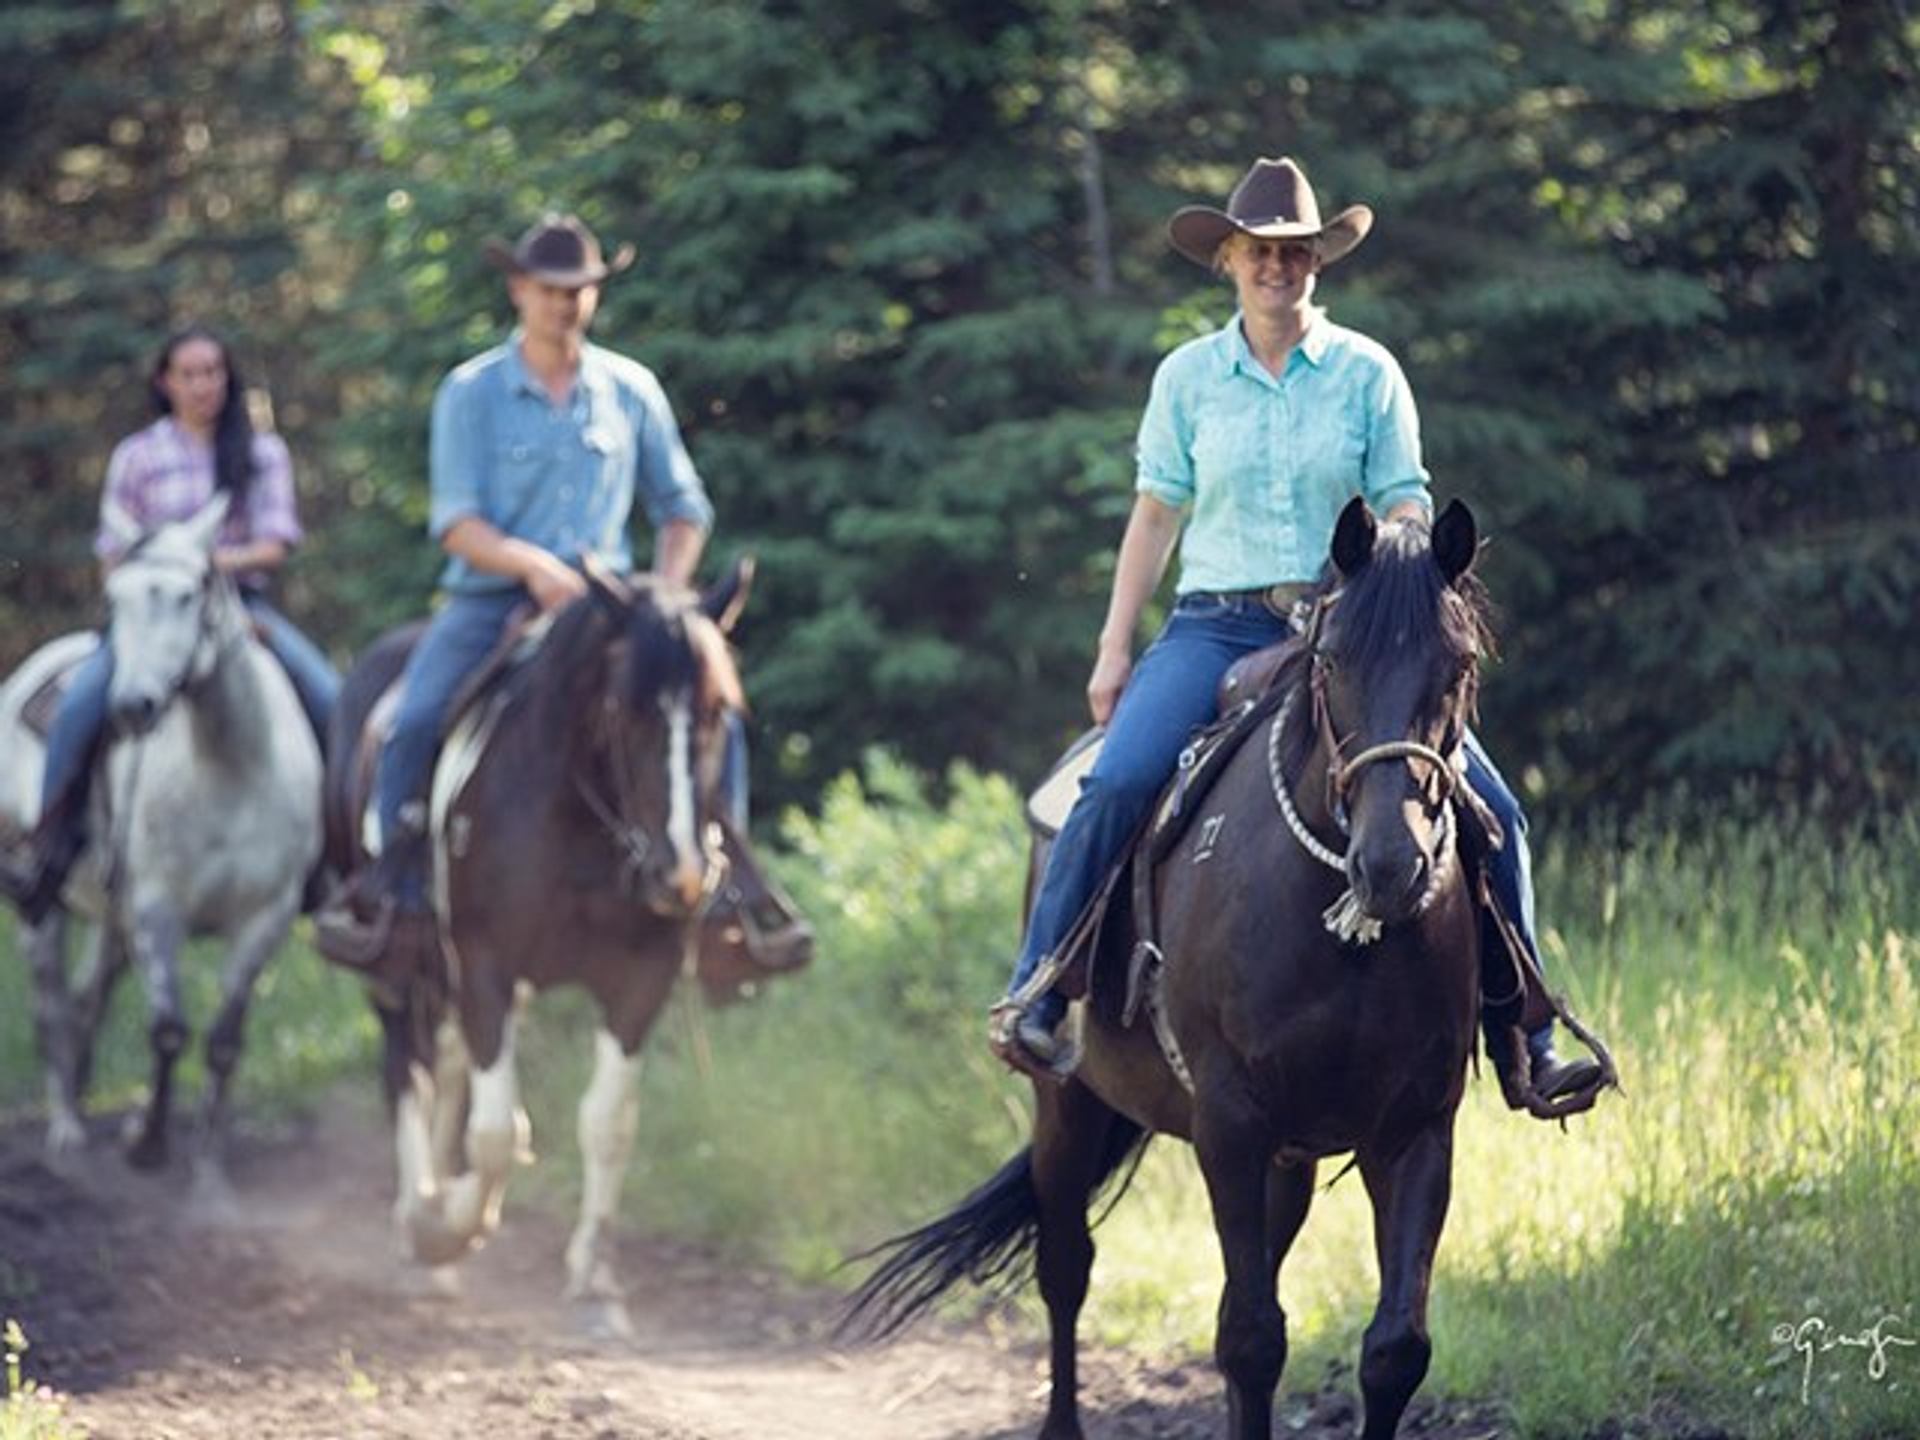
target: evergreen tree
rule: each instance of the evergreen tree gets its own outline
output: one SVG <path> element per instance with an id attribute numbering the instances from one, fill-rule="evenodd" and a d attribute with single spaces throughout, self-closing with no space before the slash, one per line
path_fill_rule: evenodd
<path id="1" fill-rule="evenodd" d="M 154 7 L 77 0 L 9 6 L 0 18 L 0 274 L 0 492 L 8 522 L 1 540 L 0 657 L 10 663 L 45 636 L 91 619 L 97 609 L 97 576 L 90 551 L 99 491 L 111 443 L 149 419 L 145 367 L 166 332 L 188 320 L 202 320 L 232 338 L 249 381 L 273 399 L 308 496 L 316 489 L 312 426 L 335 403 L 304 364 L 298 339 L 340 278 L 315 239 L 315 175 L 341 162 L 342 91 L 309 52 L 287 3 L 191 0 Z"/>

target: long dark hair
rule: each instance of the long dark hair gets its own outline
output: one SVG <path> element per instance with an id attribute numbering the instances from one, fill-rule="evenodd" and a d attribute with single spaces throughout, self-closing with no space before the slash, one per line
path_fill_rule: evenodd
<path id="1" fill-rule="evenodd" d="M 226 392 L 215 423 L 214 444 L 216 488 L 231 495 L 230 514 L 243 513 L 255 467 L 254 433 L 245 397 L 245 387 L 226 342 L 206 327 L 195 323 L 170 334 L 158 352 L 149 377 L 150 395 L 157 414 L 170 415 L 173 406 L 160 382 L 178 348 L 193 340 L 207 340 L 219 349 L 226 372 Z"/>

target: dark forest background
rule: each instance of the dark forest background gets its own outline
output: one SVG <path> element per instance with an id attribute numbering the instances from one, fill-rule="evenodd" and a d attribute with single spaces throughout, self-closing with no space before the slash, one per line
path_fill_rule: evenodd
<path id="1" fill-rule="evenodd" d="M 1299 156 L 1329 207 L 1365 198 L 1381 216 L 1374 238 L 1322 285 L 1331 312 L 1399 353 L 1419 397 L 1436 489 L 1479 511 L 1506 654 L 1486 686 L 1484 726 L 1495 752 L 1549 811 L 1617 810 L 1675 792 L 1853 806 L 1903 797 L 1920 769 L 1920 226 L 1920 18 L 1899 0 L 1419 4 L 1414 0 L 971 0 L 464 0 L 459 5 L 306 0 L 65 0 L 0 8 L 0 661 L 96 612 L 89 539 L 107 450 L 146 419 L 143 369 L 164 332 L 191 317 L 225 330 L 294 450 L 311 539 L 289 573 L 287 603 L 341 657 L 427 601 L 436 560 L 424 537 L 426 404 L 442 371 L 503 333 L 509 310 L 479 243 L 564 206 L 642 256 L 608 292 L 595 338 L 641 357 L 663 377 L 721 514 L 713 555 L 757 552 L 763 577 L 743 635 L 764 797 L 804 801 L 877 742 L 932 770 L 957 757 L 1031 778 L 1073 727 L 1131 483 L 1131 436 L 1156 356 L 1230 313 L 1230 292 L 1166 248 L 1163 220 L 1181 202 L 1218 202 L 1254 155 Z"/>

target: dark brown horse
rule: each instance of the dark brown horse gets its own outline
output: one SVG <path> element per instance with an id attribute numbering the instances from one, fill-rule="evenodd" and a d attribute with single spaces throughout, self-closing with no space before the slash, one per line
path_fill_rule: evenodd
<path id="1" fill-rule="evenodd" d="M 635 1132 L 641 1047 L 687 962 L 701 914 L 721 878 L 720 783 L 727 713 L 743 705 L 740 681 L 720 628 L 738 610 L 740 575 L 703 599 L 656 581 L 590 574 L 590 594 L 559 613 L 531 656 L 468 704 L 450 730 L 433 776 L 430 817 L 439 954 L 382 958 L 373 988 L 387 1036 L 386 1080 L 394 1114 L 399 1186 L 395 1215 L 418 1260 L 438 1265 L 460 1258 L 496 1228 L 508 1174 L 529 1140 L 516 1075 L 517 1019 L 532 993 L 565 983 L 583 987 L 599 1005 L 594 1071 L 578 1113 L 585 1172 L 581 1217 L 566 1252 L 567 1294 L 617 1326 L 620 1314 L 607 1234 Z M 329 825 L 335 865 L 349 869 L 368 776 L 363 731 L 417 636 L 417 628 L 377 642 L 346 680 L 329 764 Z"/>
<path id="2" fill-rule="evenodd" d="M 1216 1341 L 1234 1440 L 1266 1440 L 1288 1342 L 1276 1291 L 1279 1267 L 1307 1214 L 1320 1159 L 1351 1152 L 1372 1203 L 1382 1291 L 1361 1354 L 1366 1440 L 1388 1440 L 1428 1366 L 1427 1287 L 1448 1203 L 1454 1122 L 1474 1044 L 1479 1000 L 1479 928 L 1450 809 L 1487 632 L 1470 569 L 1478 541 L 1471 513 L 1454 503 L 1432 527 L 1377 523 L 1357 499 L 1340 517 L 1332 547 L 1333 571 L 1307 635 L 1276 677 L 1286 700 L 1228 763 L 1152 882 L 1160 963 L 1146 999 L 1164 1024 L 1123 1024 L 1124 962 L 1118 953 L 1097 961 L 1091 999 L 1082 1008 L 1084 1059 L 1066 1084 L 1039 1083 L 1032 1145 L 950 1214 L 881 1248 L 888 1258 L 855 1297 L 849 1323 L 890 1333 L 959 1281 L 1012 1282 L 1033 1262 L 1051 1322 L 1052 1388 L 1042 1440 L 1079 1438 L 1075 1328 L 1093 1257 L 1087 1207 L 1156 1131 L 1192 1141 L 1204 1175 L 1226 1268 Z"/>

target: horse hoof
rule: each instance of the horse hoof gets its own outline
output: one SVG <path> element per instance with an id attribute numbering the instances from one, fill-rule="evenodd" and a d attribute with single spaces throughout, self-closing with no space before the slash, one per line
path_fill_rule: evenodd
<path id="1" fill-rule="evenodd" d="M 239 1224 L 245 1219 L 245 1209 L 223 1165 L 207 1157 L 199 1156 L 194 1159 L 188 1199 L 188 1212 L 191 1219 L 199 1224 L 216 1227 L 231 1227 Z"/>
<path id="2" fill-rule="evenodd" d="M 479 1237 L 459 1230 L 447 1224 L 443 1218 L 430 1212 L 412 1214 L 406 1226 L 413 1258 L 418 1264 L 432 1268 L 447 1267 L 462 1259 L 477 1246 Z"/>
<path id="3" fill-rule="evenodd" d="M 58 1162 L 79 1156 L 86 1149 L 87 1137 L 85 1126 L 78 1116 L 70 1113 L 55 1113 L 49 1119 L 45 1143 L 46 1155 L 50 1162 Z"/>
<path id="4" fill-rule="evenodd" d="M 605 1345 L 632 1345 L 636 1337 L 630 1314 L 624 1302 L 616 1299 L 590 1297 L 569 1302 L 572 1330 L 583 1339 Z"/>
<path id="5" fill-rule="evenodd" d="M 128 1146 L 125 1153 L 127 1162 L 132 1168 L 145 1172 L 153 1172 L 165 1168 L 169 1157 L 168 1145 L 165 1139 L 148 1134 L 143 1135 Z"/>

